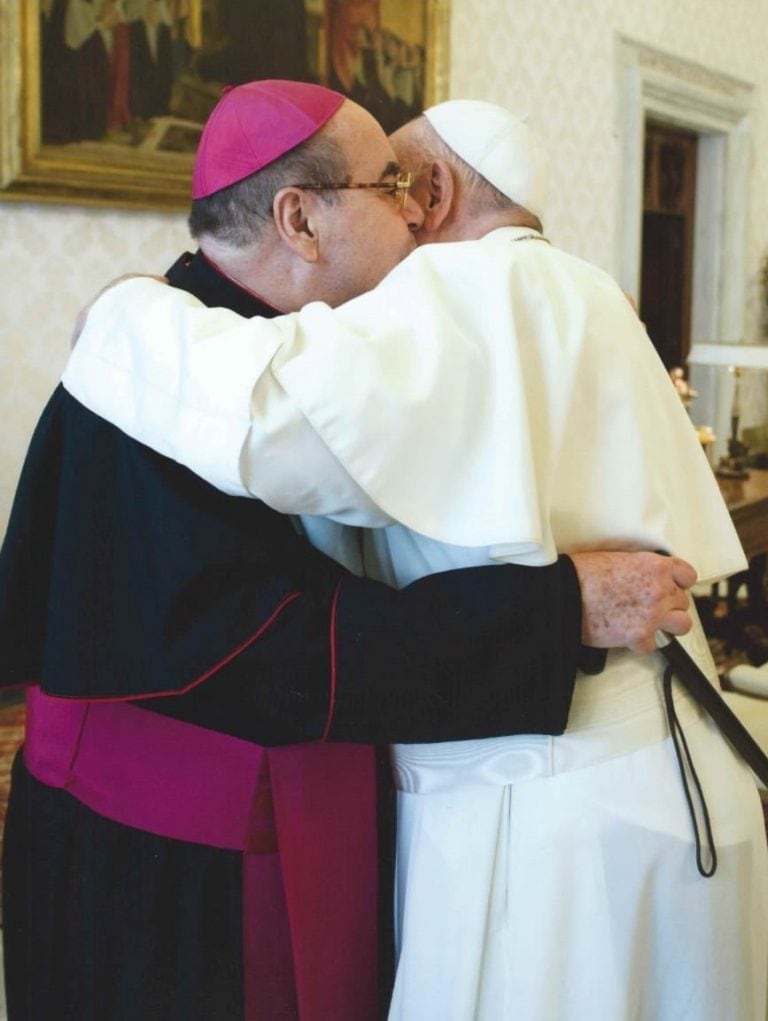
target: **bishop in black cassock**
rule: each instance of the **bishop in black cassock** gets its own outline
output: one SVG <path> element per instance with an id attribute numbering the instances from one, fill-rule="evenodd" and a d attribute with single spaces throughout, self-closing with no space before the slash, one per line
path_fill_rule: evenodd
<path id="1" fill-rule="evenodd" d="M 399 593 L 352 575 L 310 547 L 286 518 L 257 501 L 222 495 L 184 468 L 129 438 L 58 387 L 41 418 L 27 457 L 0 562 L 0 628 L 5 685 L 33 685 L 30 739 L 15 764 L 3 860 L 5 962 L 10 1021 L 161 1021 L 293 1017 L 357 1021 L 374 1016 L 376 877 L 355 866 L 371 839 L 375 793 L 373 750 L 356 742 L 431 741 L 522 732 L 560 733 L 565 727 L 580 648 L 580 604 L 575 573 L 567 557 L 547 568 L 502 567 L 449 572 L 423 579 Z M 191 779 L 208 739 L 236 742 L 234 754 L 258 752 L 244 847 L 199 832 L 223 798 L 203 791 L 204 778 Z M 184 256 L 168 271 L 172 285 L 246 315 L 272 316 L 277 312 L 221 274 L 199 253 Z M 290 813 L 299 804 L 311 816 L 311 789 L 331 840 L 325 852 Z M 189 761 L 189 776 L 178 778 L 163 757 L 164 728 Z M 79 713 L 66 747 L 58 720 Z M 340 909 L 346 882 L 360 888 Z M 179 824 L 181 811 L 201 817 Z M 244 953 L 259 964 L 244 967 Z M 51 764 L 58 751 L 69 760 Z"/>

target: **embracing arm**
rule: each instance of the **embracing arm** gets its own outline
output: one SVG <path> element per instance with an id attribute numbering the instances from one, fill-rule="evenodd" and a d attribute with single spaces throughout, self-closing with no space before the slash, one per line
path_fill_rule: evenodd
<path id="1" fill-rule="evenodd" d="M 532 729 L 553 734 L 565 725 L 577 664 L 581 626 L 579 586 L 568 559 L 538 570 L 509 566 L 449 572 L 424 579 L 401 592 L 350 574 L 295 533 L 289 521 L 258 502 L 227 498 L 90 413 L 59 388 L 38 425 L 22 474 L 0 560 L 0 630 L 6 684 L 41 683 L 48 694 L 65 698 L 123 700 L 203 726 L 270 745 L 325 738 L 352 741 L 429 740 Z"/>
<path id="2" fill-rule="evenodd" d="M 78 402 L 142 444 L 184 466 L 224 494 L 254 497 L 285 513 L 324 514 L 328 501 L 353 513 L 339 518 L 351 524 L 388 523 L 327 449 L 301 411 L 272 375 L 274 354 L 298 335 L 298 315 L 247 319 L 225 308 L 208 308 L 192 295 L 147 276 L 123 279 L 102 291 L 78 319 L 73 351 L 62 379 L 64 387 Z M 254 414 L 258 417 L 259 441 L 250 449 Z M 332 485 L 326 501 L 318 502 L 321 488 Z"/>
<path id="3" fill-rule="evenodd" d="M 452 571 L 427 577 L 400 591 L 346 573 L 334 563 L 317 554 L 302 573 L 303 592 L 287 606 L 261 638 L 205 682 L 180 695 L 138 701 L 148 709 L 270 746 L 319 739 L 360 743 L 427 742 L 520 733 L 560 734 L 566 725 L 580 654 L 581 617 L 578 581 L 567 557 L 546 568 L 492 567 Z"/>
<path id="4" fill-rule="evenodd" d="M 148 700 L 142 704 L 156 711 L 267 745 L 321 739 L 356 742 L 435 741 L 520 733 L 558 734 L 565 729 L 577 670 L 598 673 L 603 662 L 598 647 L 634 644 L 639 652 L 651 649 L 656 628 L 682 634 L 690 627 L 684 590 L 695 578 L 688 565 L 652 554 L 584 553 L 538 569 L 512 565 L 464 569 L 428 576 L 399 591 L 349 574 L 323 555 L 311 550 L 289 581 L 302 589 L 263 637 L 203 684 L 183 695 Z M 579 578 L 590 594 L 582 617 Z"/>
<path id="5" fill-rule="evenodd" d="M 582 663 L 578 587 L 568 560 L 546 568 L 499 567 L 444 574 L 425 579 L 398 594 L 349 576 L 308 593 L 287 609 L 278 626 L 292 638 L 281 651 L 270 635 L 246 656 L 271 683 L 279 709 L 248 714 L 260 727 L 273 720 L 258 739 L 272 742 L 326 736 L 349 740 L 429 740 L 536 729 L 556 733 L 564 727 L 576 668 Z M 207 313 L 192 298 L 148 281 L 149 297 L 140 303 L 133 294 L 129 303 L 144 310 L 145 329 L 131 333 L 126 315 L 108 325 L 99 309 L 94 326 L 106 340 L 101 348 L 86 336 L 77 349 L 87 365 L 108 365 L 111 377 L 70 372 L 64 384 L 92 409 L 113 420 L 125 405 L 131 409 L 119 428 L 186 465 L 223 490 L 245 496 L 240 451 L 250 428 L 254 382 L 270 378 L 270 362 L 296 319 L 246 321 L 220 309 Z M 629 645 L 647 652 L 655 629 L 671 614 L 666 630 L 687 629 L 686 598 L 673 577 L 674 565 L 650 554 L 606 554 L 598 567 L 593 553 L 574 558 L 587 598 L 583 635 L 592 645 Z M 276 436 L 290 446 L 296 442 L 295 429 L 309 428 L 301 415 L 287 413 L 278 393 L 279 412 L 264 397 L 266 417 L 277 423 Z M 220 684 L 187 695 L 189 705 L 220 700 Z M 638 598 L 643 570 L 653 581 L 647 607 Z M 642 565 L 629 574 L 630 592 L 618 585 L 630 562 Z M 280 509 L 318 512 L 327 508 L 294 505 Z M 358 494 L 349 491 L 350 507 L 359 513 Z M 268 460 L 260 468 L 263 478 L 273 477 Z M 288 673 L 297 681 L 283 691 Z M 282 655 L 270 662 L 271 645 Z M 168 341 L 181 334 L 180 349 Z M 116 401 L 117 393 L 137 400 Z M 292 486 L 291 499 L 304 491 Z"/>
<path id="6" fill-rule="evenodd" d="M 333 740 L 355 740 L 355 734 L 367 733 L 365 740 L 431 741 L 521 733 L 558 734 L 565 729 L 577 668 L 597 673 L 603 666 L 598 646 L 633 646 L 638 652 L 655 649 L 654 631 L 660 629 L 683 633 L 690 628 L 686 595 L 678 585 L 690 586 L 696 575 L 682 560 L 671 564 L 655 554 L 588 553 L 559 558 L 552 566 L 531 568 L 514 565 L 469 569 L 428 576 L 397 592 L 375 592 L 376 612 L 372 617 L 364 582 L 342 583 L 336 610 L 338 689 L 328 735 Z M 589 590 L 589 605 L 582 615 L 579 582 Z"/>
<path id="7" fill-rule="evenodd" d="M 377 498 L 378 480 L 398 474 L 404 462 L 418 475 L 418 465 L 412 464 L 413 438 L 435 433 L 435 400 L 456 399 L 456 377 L 468 382 L 461 388 L 462 406 L 478 406 L 481 356 L 458 330 L 454 336 L 449 367 L 436 334 L 446 339 L 445 323 L 416 349 L 409 343 L 410 329 L 400 314 L 381 310 L 389 303 L 378 289 L 337 310 L 317 302 L 285 317 L 246 319 L 224 308 L 207 308 L 191 295 L 146 277 L 122 281 L 99 296 L 91 306 L 63 378 L 64 387 L 88 409 L 110 421 L 128 435 L 180 463 L 223 492 L 256 497 L 282 513 L 329 516 L 346 524 L 378 527 L 394 520 Z M 351 428 L 340 430 L 325 418 L 332 379 L 337 381 L 352 404 L 341 417 Z M 361 417 L 373 431 L 379 421 L 387 443 L 369 443 L 362 464 L 353 426 Z M 462 457 L 462 414 L 456 413 L 452 435 L 441 434 L 458 460 Z M 446 499 L 443 513 L 458 520 L 462 508 Z M 375 340 L 362 323 L 372 317 L 376 323 Z M 344 368 L 357 357 L 354 384 Z M 379 380 L 381 385 L 363 385 L 363 380 Z"/>

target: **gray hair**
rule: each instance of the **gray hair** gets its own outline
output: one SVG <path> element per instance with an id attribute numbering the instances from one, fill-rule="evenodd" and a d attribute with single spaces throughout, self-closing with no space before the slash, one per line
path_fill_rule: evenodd
<path id="1" fill-rule="evenodd" d="M 462 185 L 468 213 L 479 214 L 491 210 L 508 211 L 531 217 L 529 211 L 508 197 L 458 155 L 454 150 L 447 145 L 430 123 L 423 115 L 409 124 L 408 142 L 404 145 L 407 150 L 407 158 L 415 165 L 427 163 L 437 159 L 445 161 L 451 166 Z"/>
<path id="2" fill-rule="evenodd" d="M 268 224 L 272 222 L 274 197 L 281 188 L 300 183 L 323 185 L 331 185 L 349 181 L 349 171 L 347 159 L 340 145 L 321 130 L 269 165 L 240 181 L 209 196 L 193 201 L 188 221 L 190 233 L 196 240 L 205 235 L 236 248 L 248 247 L 261 239 Z M 338 192 L 318 190 L 317 194 L 325 202 L 332 205 L 339 201 Z"/>

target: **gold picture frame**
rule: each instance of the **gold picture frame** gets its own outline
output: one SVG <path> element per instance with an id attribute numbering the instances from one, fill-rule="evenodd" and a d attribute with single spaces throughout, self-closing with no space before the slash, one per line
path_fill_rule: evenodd
<path id="1" fill-rule="evenodd" d="M 171 210 L 187 208 L 193 156 L 202 124 L 222 89 L 222 67 L 233 68 L 245 52 L 251 60 L 247 77 L 307 77 L 339 89 L 370 109 L 389 130 L 406 119 L 410 101 L 414 111 L 446 97 L 448 78 L 449 0 L 258 0 L 272 28 L 260 35 L 263 51 L 260 65 L 236 19 L 254 27 L 253 0 L 65 0 L 6 0 L 0 3 L 0 199 Z M 296 26 L 283 16 L 292 9 L 300 23 L 303 74 L 280 52 L 297 54 Z M 283 51 L 273 45 L 272 33 L 290 48 Z M 84 98 L 67 105 L 66 98 L 73 95 Z M 137 15 L 150 9 L 160 13 Z"/>

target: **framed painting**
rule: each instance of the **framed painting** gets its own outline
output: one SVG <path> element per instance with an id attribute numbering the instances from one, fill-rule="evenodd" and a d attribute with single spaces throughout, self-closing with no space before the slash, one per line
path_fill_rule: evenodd
<path id="1" fill-rule="evenodd" d="M 192 161 L 204 122 L 225 85 L 261 78 L 292 78 L 328 84 L 372 111 L 388 132 L 447 94 L 449 0 L 6 0 L 0 6 L 0 198 L 181 210 L 188 205 Z"/>

